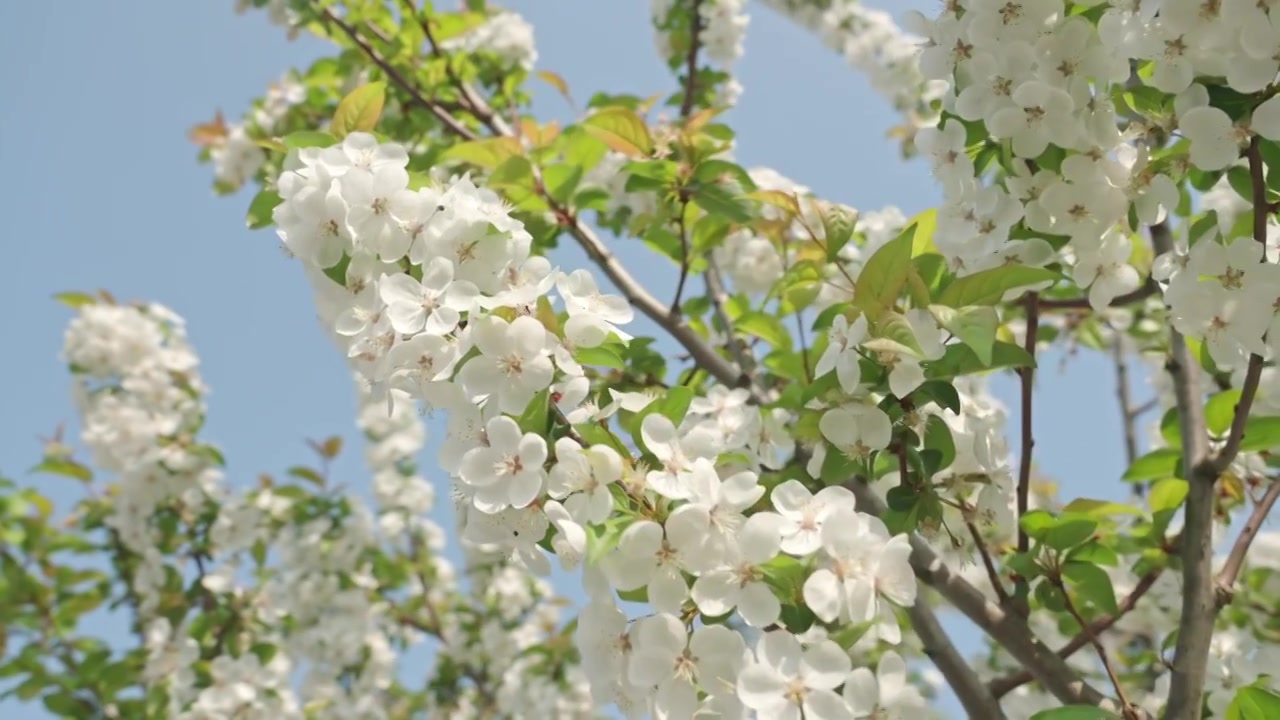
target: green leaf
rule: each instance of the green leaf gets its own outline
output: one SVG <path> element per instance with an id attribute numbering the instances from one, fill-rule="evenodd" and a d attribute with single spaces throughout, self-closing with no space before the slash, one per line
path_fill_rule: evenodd
<path id="1" fill-rule="evenodd" d="M 715 185 L 706 185 L 698 188 L 690 195 L 694 202 L 708 213 L 714 216 L 725 218 L 734 222 L 744 223 L 752 220 L 752 215 L 746 202 L 739 199 L 723 188 Z"/>
<path id="2" fill-rule="evenodd" d="M 65 718 L 82 717 L 93 707 L 91 703 L 81 703 L 69 689 L 43 697 L 42 701 L 45 707 L 56 716 Z"/>
<path id="3" fill-rule="evenodd" d="M 383 110 L 386 94 L 386 83 L 379 81 L 360 86 L 343 98 L 336 109 L 330 128 L 331 132 L 339 138 L 353 132 L 370 132 L 375 128 Z"/>
<path id="4" fill-rule="evenodd" d="M 432 36 L 437 43 L 443 43 L 450 39 L 464 34 L 484 24 L 488 19 L 488 15 L 483 12 L 471 12 L 465 11 L 454 13 L 439 13 L 431 17 Z"/>
<path id="5" fill-rule="evenodd" d="M 652 404 L 656 411 L 668 418 L 677 428 L 683 421 L 693 400 L 694 392 L 691 388 L 681 385 L 677 385 L 666 390 L 663 397 Z"/>
<path id="6" fill-rule="evenodd" d="M 573 353 L 574 360 L 583 365 L 607 367 L 618 369 L 625 369 L 625 362 L 621 355 L 608 345 L 602 345 L 597 347 L 587 348 L 579 348 Z"/>
<path id="7" fill-rule="evenodd" d="M 653 141 L 645 121 L 632 110 L 619 106 L 601 109 L 583 121 L 582 127 L 614 150 L 631 157 L 648 157 L 653 151 Z"/>
<path id="8" fill-rule="evenodd" d="M 54 299 L 71 308 L 76 309 L 89 305 L 96 304 L 99 300 L 91 295 L 79 292 L 64 292 L 53 295 Z"/>
<path id="9" fill-rule="evenodd" d="M 564 164 L 549 165 L 543 169 L 543 178 L 544 186 L 552 199 L 561 204 L 568 204 L 584 175 L 583 169 L 580 165 Z"/>
<path id="10" fill-rule="evenodd" d="M 908 223 L 908 227 L 915 227 L 912 239 L 912 258 L 928 254 L 938 254 L 938 249 L 933 240 L 937 225 L 937 208 L 931 208 L 916 215 Z"/>
<path id="11" fill-rule="evenodd" d="M 870 316 L 875 317 L 892 308 L 903 285 L 906 281 L 908 270 L 910 266 L 911 234 L 915 228 L 909 228 L 906 232 L 878 249 L 867 262 L 855 285 L 854 302 Z"/>
<path id="12" fill-rule="evenodd" d="M 995 308 L 990 306 L 968 306 L 957 309 L 943 305 L 932 305 L 929 309 L 942 327 L 949 331 L 970 347 L 983 365 L 991 366 L 997 326 L 999 322 Z"/>
<path id="13" fill-rule="evenodd" d="M 982 363 L 972 348 L 964 344 L 953 344 L 948 346 L 944 355 L 941 359 L 928 363 L 926 370 L 926 378 L 951 378 L 1001 368 L 1034 367 L 1035 359 L 1020 346 L 997 340 L 993 346 L 992 359 L 990 363 Z"/>
<path id="14" fill-rule="evenodd" d="M 273 222 L 273 210 L 283 201 L 278 193 L 273 190 L 264 188 L 251 200 L 246 219 L 247 228 L 255 230 L 270 226 Z"/>
<path id="15" fill-rule="evenodd" d="M 1032 286 L 1055 280 L 1060 276 L 1056 273 L 1048 269 L 1017 265 L 1007 265 L 978 272 L 952 281 L 942 292 L 936 302 L 941 305 L 957 308 L 975 305 L 994 305 L 1001 302 L 1005 294 L 1016 289 Z"/>
<path id="16" fill-rule="evenodd" d="M 662 396 L 655 399 L 630 418 L 627 427 L 637 447 L 646 453 L 650 451 L 644 443 L 641 431 L 644 419 L 651 414 L 658 414 L 667 418 L 678 428 L 685 416 L 692 402 L 694 394 L 692 389 L 683 385 L 676 385 L 667 389 Z"/>
<path id="17" fill-rule="evenodd" d="M 827 248 L 827 261 L 832 262 L 837 261 L 840 251 L 851 240 L 854 230 L 856 217 L 840 207 L 830 207 L 823 210 L 821 216 Z"/>
<path id="18" fill-rule="evenodd" d="M 1096 518 L 1127 514 L 1136 515 L 1143 515 L 1141 511 L 1130 505 L 1109 501 L 1083 498 L 1079 498 L 1069 503 L 1063 508 L 1063 512 L 1081 514 Z"/>
<path id="19" fill-rule="evenodd" d="M 1089 541 L 1071 550 L 1068 554 L 1068 560 L 1078 562 L 1090 563 L 1094 565 L 1117 566 L 1119 557 L 1116 551 L 1098 541 Z"/>
<path id="20" fill-rule="evenodd" d="M 736 319 L 733 323 L 737 330 L 762 339 L 776 349 L 787 351 L 792 350 L 792 338 L 781 319 L 773 315 L 759 311 L 749 311 Z"/>
<path id="21" fill-rule="evenodd" d="M 615 516 L 604 523 L 589 525 L 587 535 L 587 551 L 586 556 L 587 562 L 593 564 L 607 555 L 616 547 L 623 532 L 631 520 L 622 516 Z"/>
<path id="22" fill-rule="evenodd" d="M 1089 604 L 1108 613 L 1115 613 L 1119 611 L 1112 582 L 1107 572 L 1097 565 L 1085 562 L 1073 562 L 1065 563 L 1061 571 L 1077 594 Z"/>
<path id="23" fill-rule="evenodd" d="M 1045 533 L 1044 541 L 1047 546 L 1055 549 L 1064 551 L 1081 544 L 1093 536 L 1097 529 L 1098 525 L 1097 521 L 1086 516 L 1074 514 L 1063 514 Z"/>
<path id="24" fill-rule="evenodd" d="M 939 451 L 942 457 L 937 469 L 945 469 L 951 465 L 955 458 L 956 451 L 950 427 L 940 416 L 931 414 L 926 421 L 924 444 L 925 448 Z"/>
<path id="25" fill-rule="evenodd" d="M 300 131 L 287 135 L 282 139 L 287 149 L 299 149 L 309 147 L 328 147 L 337 143 L 337 138 L 327 132 L 313 131 Z"/>
<path id="26" fill-rule="evenodd" d="M 554 87 L 566 100 L 572 104 L 572 99 L 568 85 L 564 78 L 558 74 L 548 70 L 541 70 L 535 73 L 536 76 Z"/>
<path id="27" fill-rule="evenodd" d="M 508 159 L 522 154 L 522 148 L 517 139 L 510 137 L 498 137 L 465 142 L 455 145 L 442 153 L 441 160 L 460 160 L 487 169 L 495 169 Z"/>
<path id="28" fill-rule="evenodd" d="M 318 472 L 313 469 L 302 466 L 294 466 L 287 469 L 287 474 L 291 476 L 313 484 L 320 488 L 324 488 L 326 484 L 324 477 Z"/>
<path id="29" fill-rule="evenodd" d="M 757 566 L 766 583 L 783 599 L 799 596 L 809 571 L 803 562 L 795 558 L 780 554 L 762 565 Z"/>
<path id="30" fill-rule="evenodd" d="M 35 472 L 65 476 L 88 483 L 92 481 L 93 474 L 91 469 L 70 459 L 49 458 L 45 460 L 30 471 Z"/>
<path id="31" fill-rule="evenodd" d="M 1156 512 L 1174 510 L 1180 507 L 1188 493 L 1189 487 L 1187 480 L 1176 478 L 1167 478 L 1156 483 L 1152 488 L 1149 494 L 1148 500 L 1151 511 Z"/>
<path id="32" fill-rule="evenodd" d="M 1262 687 L 1254 685 L 1240 688 L 1227 708 L 1225 715 L 1226 720 L 1273 720 L 1280 717 L 1280 695 Z"/>
<path id="33" fill-rule="evenodd" d="M 1243 199 L 1252 201 L 1252 184 L 1251 175 L 1249 169 L 1243 166 L 1235 166 L 1227 170 L 1227 177 L 1229 185 Z"/>
<path id="34" fill-rule="evenodd" d="M 828 447 L 819 473 L 823 486 L 840 485 L 847 483 L 850 479 L 865 471 L 866 464 L 845 454 L 839 450 L 832 447 Z"/>
<path id="35" fill-rule="evenodd" d="M 1121 479 L 1128 482 L 1139 482 L 1161 478 L 1173 477 L 1181 456 L 1180 450 L 1173 448 L 1160 448 L 1138 458 L 1125 472 Z"/>
<path id="36" fill-rule="evenodd" d="M 918 224 L 913 222 L 900 235 L 877 250 L 866 262 L 856 282 L 854 292 L 854 303 L 874 318 L 893 307 L 903 286 L 906 282 L 911 263 L 916 234 L 919 229 Z"/>
<path id="37" fill-rule="evenodd" d="M 1031 510 L 1020 518 L 1019 524 L 1022 529 L 1032 539 L 1043 541 L 1051 528 L 1055 526 L 1056 520 L 1051 514 L 1043 510 Z"/>
<path id="38" fill-rule="evenodd" d="M 1031 716 L 1030 720 L 1115 720 L 1119 716 L 1094 706 L 1075 705 L 1077 706 L 1067 706 L 1041 711 Z"/>
<path id="39" fill-rule="evenodd" d="M 1207 430 L 1214 436 L 1222 436 L 1228 431 L 1235 415 L 1235 408 L 1240 399 L 1241 393 L 1239 389 L 1230 389 L 1213 395 L 1205 405 L 1204 415 Z"/>
<path id="40" fill-rule="evenodd" d="M 958 415 L 961 411 L 961 404 L 959 393 L 951 383 L 943 380 L 929 380 L 922 384 L 912 395 L 916 406 L 920 407 L 929 402 L 935 403 L 938 407 L 950 410 Z"/>
<path id="41" fill-rule="evenodd" d="M 519 419 L 518 424 L 522 433 L 533 433 L 543 437 L 547 436 L 550 424 L 550 389 L 544 389 L 534 396 Z"/>
<path id="42" fill-rule="evenodd" d="M 1219 226 L 1219 220 L 1216 210 L 1211 210 L 1206 213 L 1194 223 L 1193 223 L 1189 232 L 1189 244 L 1194 245 L 1199 239 L 1212 231 L 1216 232 Z"/>
<path id="43" fill-rule="evenodd" d="M 1280 416 L 1252 416 L 1246 421 L 1243 438 L 1240 449 L 1241 452 L 1249 452 L 1268 451 L 1280 446 Z"/>

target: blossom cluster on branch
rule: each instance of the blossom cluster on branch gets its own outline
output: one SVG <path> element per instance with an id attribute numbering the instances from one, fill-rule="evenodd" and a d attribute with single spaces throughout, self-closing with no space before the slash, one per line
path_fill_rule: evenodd
<path id="1" fill-rule="evenodd" d="M 75 530 L 106 539 L 72 551 L 107 553 L 116 573 L 12 583 L 28 644 L 2 672 L 25 677 L 17 691 L 71 715 L 116 702 L 103 681 L 59 685 L 41 662 L 119 664 L 119 684 L 143 688 L 130 717 L 588 717 L 612 704 L 626 716 L 834 720 L 924 716 L 944 683 L 970 717 L 1021 719 L 1278 716 L 1276 536 L 1261 529 L 1280 492 L 1272 455 L 1280 446 L 1280 375 L 1275 368 L 1280 312 L 1276 215 L 1280 208 L 1280 35 L 1271 32 L 1274 4 L 1240 0 L 950 0 L 931 18 L 909 15 L 910 37 L 886 14 L 853 1 L 765 1 L 846 56 L 908 120 L 899 135 L 928 162 L 945 200 L 914 216 L 831 201 L 766 167 L 741 167 L 724 113 L 741 91 L 730 73 L 751 25 L 739 0 L 658 0 L 652 26 L 675 82 L 666 96 L 597 92 L 579 109 L 564 77 L 539 67 L 530 23 L 479 0 L 448 10 L 405 0 L 360 3 L 250 0 L 276 23 L 336 44 L 341 52 L 290 75 L 235 127 L 219 119 L 192 132 L 222 192 L 253 185 L 248 226 L 273 229 L 312 285 L 319 321 L 358 377 L 374 504 L 331 490 L 328 467 L 341 442 L 315 443 L 322 464 L 240 492 L 225 484 L 220 452 L 199 440 L 204 391 L 178 317 L 158 306 L 122 306 L 105 296 L 63 296 L 79 310 L 66 341 L 94 466 L 114 476 L 113 491 L 87 501 Z M 1036 381 L 1047 358 L 1087 349 L 1114 362 L 1126 471 L 1105 497 L 1079 497 L 1071 476 L 1057 488 L 1033 463 L 1043 433 Z M 99 578 L 131 608 L 141 647 L 127 656 L 71 641 L 55 614 L 69 593 L 46 586 Z M 435 462 L 448 478 L 466 570 L 444 560 L 446 532 L 426 518 L 439 491 L 416 472 L 423 441 L 419 409 L 442 419 L 447 437 Z M 545 578 L 554 563 L 581 577 L 587 602 L 561 627 Z M 530 113 L 533 78 L 571 99 L 571 116 L 539 120 Z M 977 652 L 962 652 L 938 617 L 954 608 L 985 637 Z M 406 682 L 398 671 L 422 640 L 431 639 L 430 678 Z M 47 448 L 43 470 L 93 480 L 57 441 Z M 987 388 L 997 372 L 1017 380 L 1017 416 Z M 649 289 L 663 267 L 676 280 L 669 299 Z M 1153 398 L 1140 401 L 1130 367 L 1145 369 Z M 56 551 L 31 540 L 20 548 L 31 559 Z M 1092 451 L 1070 472 L 1091 474 Z"/>

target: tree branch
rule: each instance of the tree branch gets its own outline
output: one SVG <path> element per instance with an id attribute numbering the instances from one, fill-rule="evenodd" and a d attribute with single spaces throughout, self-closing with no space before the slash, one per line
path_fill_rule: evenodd
<path id="1" fill-rule="evenodd" d="M 1174 379 L 1183 448 L 1183 467 L 1187 469 L 1189 489 L 1185 504 L 1182 556 L 1184 573 L 1182 613 L 1172 667 L 1171 683 L 1165 715 L 1171 720 L 1198 720 L 1201 716 L 1210 642 L 1218 609 L 1217 587 L 1212 572 L 1212 530 L 1217 480 L 1238 455 L 1262 368 L 1262 357 L 1251 357 L 1228 437 L 1219 452 L 1211 454 L 1203 414 L 1203 394 L 1199 381 L 1199 367 L 1181 335 L 1172 329 L 1170 370 Z M 1269 210 L 1259 136 L 1254 136 L 1247 151 L 1252 188 L 1254 240 L 1265 245 Z"/>
<path id="2" fill-rule="evenodd" d="M 1029 551 L 1029 537 L 1019 522 L 1028 513 L 1031 472 L 1034 443 L 1033 426 L 1034 364 L 1020 369 L 1021 439 L 1020 462 L 1016 498 L 1018 526 L 1017 550 L 1020 554 Z M 1037 346 L 1039 315 L 1039 298 L 1037 293 L 1030 293 L 1025 298 L 1026 322 L 1024 348 L 1034 361 Z M 1025 578 L 1018 576 L 1015 582 L 1014 597 L 1018 611 L 1025 616 L 1028 612 L 1027 597 L 1029 587 Z"/>
<path id="3" fill-rule="evenodd" d="M 1163 572 L 1163 568 L 1156 568 L 1143 575 L 1130 593 L 1119 603 L 1117 612 L 1089 623 L 1088 628 L 1095 637 L 1107 631 L 1134 609 L 1139 601 L 1154 585 Z M 1036 678 L 1025 669 L 991 681 L 988 686 L 994 696 L 1000 698 L 1024 684 L 1031 682 Z M 1056 652 L 1065 661 L 1090 642 L 1089 636 L 1082 632 L 1066 643 Z"/>
<path id="4" fill-rule="evenodd" d="M 1272 480 L 1268 486 L 1262 498 L 1258 501 L 1236 540 L 1227 558 L 1216 579 L 1216 599 L 1218 610 L 1229 604 L 1234 594 L 1234 586 L 1237 578 L 1242 569 L 1248 551 L 1280 494 L 1280 481 Z"/>
<path id="5" fill-rule="evenodd" d="M 1185 504 L 1183 539 L 1181 551 L 1183 566 L 1183 603 L 1178 639 L 1172 667 L 1171 688 L 1165 715 L 1172 720 L 1196 719 L 1200 717 L 1208 648 L 1213 626 L 1213 590 L 1211 582 L 1213 507 L 1217 474 L 1212 468 L 1203 413 L 1203 394 L 1199 380 L 1199 366 L 1178 330 L 1171 329 L 1171 353 L 1166 367 L 1174 383 L 1181 438 L 1183 467 L 1191 469 L 1188 473 L 1189 486 Z"/>
<path id="6" fill-rule="evenodd" d="M 1144 285 L 1134 291 L 1118 296 L 1110 303 L 1109 307 L 1116 307 L 1128 305 L 1159 293 L 1159 284 L 1149 277 Z M 1091 305 L 1087 297 L 1059 299 L 1039 299 L 1038 304 L 1040 309 L 1047 310 L 1080 309 L 1085 310 L 1091 309 Z"/>
<path id="7" fill-rule="evenodd" d="M 920 638 L 923 651 L 933 662 L 953 690 L 969 717 L 987 720 L 1002 720 L 1006 717 L 997 699 L 986 687 L 967 661 L 958 651 L 939 622 L 933 609 L 919 599 L 908 611 L 911 627 Z"/>
<path id="8" fill-rule="evenodd" d="M 972 521 L 965 521 L 978 551 L 991 584 L 1001 606 L 1007 606 L 1010 600 L 990 553 L 983 539 L 977 526 Z"/>
<path id="9" fill-rule="evenodd" d="M 701 0 L 690 0 L 690 46 L 686 58 L 686 76 L 684 86 L 684 95 L 680 109 L 680 118 L 688 118 L 694 106 L 694 93 L 696 82 L 698 55 L 700 48 L 700 36 L 702 25 L 700 14 Z"/>
<path id="10" fill-rule="evenodd" d="M 1133 409 L 1130 392 L 1129 373 L 1124 344 L 1124 337 L 1120 332 L 1115 332 L 1115 341 L 1113 345 L 1113 357 L 1116 369 L 1116 393 L 1122 420 L 1124 433 L 1125 467 L 1133 464 L 1137 456 L 1138 451 L 1135 422 L 1136 414 Z M 1134 485 L 1140 490 L 1142 485 Z"/>
<path id="11" fill-rule="evenodd" d="M 319 13 L 324 19 L 340 28 L 370 59 L 377 66 L 416 103 L 427 110 L 452 132 L 467 140 L 476 140 L 476 135 L 438 104 L 425 97 L 417 88 L 388 62 L 350 25 L 343 21 L 328 8 L 320 8 Z"/>
<path id="12" fill-rule="evenodd" d="M 429 17 L 418 12 L 412 0 L 401 0 L 405 15 L 417 18 L 419 26 L 422 30 L 433 55 L 444 60 L 446 76 L 459 92 L 462 101 L 469 111 L 495 134 L 506 135 L 512 134 L 510 128 L 466 82 L 459 76 L 433 34 Z"/>
<path id="13" fill-rule="evenodd" d="M 672 316 L 679 316 L 682 311 L 681 304 L 683 293 L 689 273 L 691 261 L 689 236 L 685 216 L 688 210 L 688 196 L 683 190 L 680 194 L 679 215 L 675 218 L 681 247 L 681 258 L 680 271 L 676 289 L 669 311 Z"/>
<path id="14" fill-rule="evenodd" d="M 1082 704 L 1093 705 L 1112 712 L 1120 712 L 1117 704 L 1080 678 L 1064 661 L 1029 632 L 1024 620 L 1007 612 L 987 599 L 978 589 L 950 570 L 923 539 L 913 534 L 910 539 L 912 550 L 910 563 L 918 579 L 936 590 L 948 601 L 997 642 L 1031 673 L 1048 691 L 1065 704 Z M 846 485 L 854 493 L 860 510 L 878 516 L 884 513 L 885 506 L 876 494 L 859 478 Z M 965 687 L 963 691 L 981 697 L 991 694 L 984 685 L 980 691 Z M 970 717 L 989 717 L 981 713 Z"/>
<path id="15" fill-rule="evenodd" d="M 1121 705 L 1121 715 L 1126 720 L 1131 720 L 1137 717 L 1136 710 L 1127 698 L 1105 648 L 1098 640 L 1096 635 L 1092 630 L 1089 624 L 1079 612 L 1071 598 L 1067 589 L 1060 576 L 1056 576 L 1051 579 L 1062 595 L 1067 611 L 1082 629 L 1082 634 L 1094 648 L 1115 691 Z"/>

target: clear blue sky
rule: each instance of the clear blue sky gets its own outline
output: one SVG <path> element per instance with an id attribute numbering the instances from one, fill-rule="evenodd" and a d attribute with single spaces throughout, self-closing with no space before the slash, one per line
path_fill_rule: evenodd
<path id="1" fill-rule="evenodd" d="M 234 483 L 312 459 L 302 440 L 338 433 L 354 443 L 354 395 L 345 366 L 316 324 L 309 290 L 299 270 L 279 252 L 272 234 L 244 229 L 248 195 L 218 199 L 211 193 L 210 168 L 198 165 L 185 131 L 220 108 L 233 118 L 289 67 L 303 67 L 327 49 L 316 42 L 289 42 L 260 15 L 235 16 L 232 1 L 134 0 L 130 2 L 0 2 L 0 152 L 0 210 L 5 218 L 5 278 L 0 287 L 7 341 L 0 375 L 0 474 L 44 484 L 60 509 L 71 505 L 78 491 L 65 480 L 24 475 L 39 460 L 39 436 L 74 418 L 66 372 L 57 359 L 69 311 L 50 299 L 56 291 L 108 289 L 119 298 L 161 301 L 186 317 L 211 392 L 206 437 L 224 449 Z M 869 209 L 895 203 L 909 215 L 936 204 L 940 196 L 923 161 L 903 163 L 885 132 L 897 119 L 866 82 L 805 32 L 756 5 L 738 74 L 746 92 L 733 115 L 743 165 L 769 165 L 834 200 Z M 600 89 L 646 95 L 670 90 L 672 80 L 655 54 L 646 1 L 526 0 L 510 5 L 535 24 L 541 67 L 561 73 L 581 100 Z M 1036 414 L 1038 466 L 1081 495 L 1120 496 L 1121 448 L 1109 360 L 1083 354 L 1065 375 L 1046 362 Z M 336 476 L 363 483 L 360 456 L 353 448 L 335 468 Z M 929 0 L 883 0 L 869 3 L 896 12 L 934 9 Z M 540 88 L 537 109 L 544 114 L 563 115 L 565 105 L 553 91 Z M 643 277 L 660 297 L 672 292 L 675 276 Z M 433 426 L 426 474 L 443 484 L 446 478 L 429 469 L 443 431 Z M 1010 382 L 998 387 L 1017 421 Z M 966 629 L 957 634 L 965 649 L 975 647 L 976 635 Z"/>

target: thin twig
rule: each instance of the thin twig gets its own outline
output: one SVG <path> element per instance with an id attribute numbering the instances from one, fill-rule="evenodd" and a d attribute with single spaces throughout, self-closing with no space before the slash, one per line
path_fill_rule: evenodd
<path id="1" fill-rule="evenodd" d="M 940 592 L 943 597 L 1000 645 L 1055 697 L 1065 704 L 1088 704 L 1113 712 L 1119 712 L 1117 704 L 1086 682 L 1061 658 L 1029 632 L 1024 619 L 1006 611 L 987 599 L 984 594 L 962 577 L 953 573 L 923 538 L 913 534 L 910 539 L 912 551 L 910 562 L 918 580 Z M 867 484 L 856 478 L 845 485 L 854 493 L 859 509 L 873 515 L 883 515 L 886 505 Z M 977 687 L 957 687 L 952 684 L 959 697 L 971 696 L 984 699 L 991 695 L 984 684 Z M 971 712 L 970 717 L 991 717 L 984 714 Z"/>
<path id="2" fill-rule="evenodd" d="M 461 78 L 436 39 L 432 30 L 429 17 L 425 14 L 418 12 L 412 0 L 401 0 L 406 17 L 416 17 L 434 56 L 443 60 L 446 76 L 453 84 L 459 93 L 463 103 L 470 112 L 485 125 L 497 132 L 495 120 L 502 122 L 467 82 Z"/>
<path id="3" fill-rule="evenodd" d="M 1117 330 L 1113 347 L 1113 357 L 1116 368 L 1116 393 L 1124 429 L 1125 466 L 1133 465 L 1138 453 L 1135 422 L 1135 414 L 1131 405 L 1128 365 L 1124 345 L 1124 336 Z"/>
<path id="4" fill-rule="evenodd" d="M 1117 612 L 1096 620 L 1089 624 L 1088 629 L 1097 637 L 1107 631 L 1134 609 L 1139 601 L 1154 585 L 1163 572 L 1163 568 L 1158 567 L 1143 575 L 1133 589 L 1118 605 Z M 1021 670 L 989 682 L 989 688 L 995 697 L 1000 698 L 1020 686 L 1033 681 L 1034 677 L 1029 671 Z M 1069 658 L 1090 642 L 1088 637 L 1083 631 L 1065 644 L 1057 651 L 1057 655 L 1065 660 Z"/>
<path id="5" fill-rule="evenodd" d="M 476 135 L 440 106 L 426 97 L 407 79 L 400 73 L 350 25 L 343 21 L 328 8 L 321 8 L 319 11 L 321 16 L 341 29 L 370 59 L 377 66 L 416 103 L 426 109 L 451 131 L 467 140 L 476 140 Z"/>
<path id="6" fill-rule="evenodd" d="M 1159 286 L 1153 279 L 1149 278 L 1142 286 L 1135 290 L 1115 297 L 1108 307 L 1118 307 L 1134 303 L 1152 296 L 1159 292 Z M 1052 310 L 1075 309 L 1086 310 L 1090 309 L 1091 305 L 1087 297 L 1058 299 L 1041 298 L 1038 302 L 1039 308 L 1043 310 Z"/>
<path id="7" fill-rule="evenodd" d="M 681 118 L 688 118 L 694 106 L 694 93 L 696 81 L 698 58 L 701 42 L 700 36 L 702 23 L 700 13 L 701 0 L 693 0 L 690 4 L 690 45 L 686 58 L 686 76 L 684 88 L 684 95 L 680 109 Z"/>
<path id="8" fill-rule="evenodd" d="M 797 310 L 794 315 L 801 352 L 804 374 L 806 381 L 811 383 L 814 379 L 812 375 L 812 371 L 810 361 L 810 351 L 805 328 L 805 323 L 802 310 Z"/>
<path id="9" fill-rule="evenodd" d="M 1234 586 L 1237 578 L 1242 569 L 1248 551 L 1280 494 L 1280 481 L 1272 480 L 1263 495 L 1258 501 L 1236 540 L 1227 558 L 1216 579 L 1216 601 L 1219 609 L 1229 604 L 1234 594 Z"/>
<path id="10" fill-rule="evenodd" d="M 1159 398 L 1153 398 L 1132 409 L 1131 416 L 1135 419 L 1146 413 L 1159 407 Z"/>
<path id="11" fill-rule="evenodd" d="M 1009 597 L 985 542 L 982 538 L 978 527 L 971 521 L 965 521 L 981 558 L 991 584 L 999 601 L 1002 606 L 1008 606 L 1010 602 Z"/>
<path id="12" fill-rule="evenodd" d="M 1218 453 L 1215 464 L 1219 471 L 1225 470 L 1239 453 L 1245 434 L 1245 428 L 1251 408 L 1259 387 L 1261 371 L 1263 367 L 1263 357 L 1256 355 L 1251 355 L 1242 386 L 1240 398 L 1235 409 L 1232 423 L 1226 441 Z"/>
<path id="13" fill-rule="evenodd" d="M 708 266 L 704 274 L 708 296 L 715 314 L 728 338 L 727 342 L 730 353 L 741 370 L 743 379 L 750 384 L 754 384 L 757 365 L 755 357 L 746 343 L 733 332 L 733 325 L 727 310 L 728 296 L 718 264 L 714 258 L 708 257 Z"/>
<path id="14" fill-rule="evenodd" d="M 1026 311 L 1026 323 L 1024 347 L 1033 360 L 1033 365 L 1020 369 L 1021 444 L 1018 483 L 1016 490 L 1017 518 L 1019 519 L 1017 545 L 1017 552 L 1026 553 L 1029 549 L 1029 537 L 1019 521 L 1028 513 L 1033 450 L 1034 446 L 1033 423 L 1034 369 L 1038 336 L 1039 312 L 1039 298 L 1037 293 L 1031 293 L 1026 296 L 1024 304 Z M 1029 587 L 1026 579 L 1018 575 L 1015 584 L 1015 598 L 1019 612 L 1025 615 L 1028 611 L 1026 599 Z"/>
<path id="15" fill-rule="evenodd" d="M 686 282 L 689 274 L 691 261 L 689 236 L 685 217 L 688 211 L 688 194 L 681 192 L 678 214 L 676 218 L 676 224 L 681 247 L 681 258 L 679 278 L 669 312 L 671 316 L 678 317 L 681 312 L 681 302 Z"/>
<path id="16" fill-rule="evenodd" d="M 1133 707 L 1126 697 L 1122 685 L 1105 648 L 1100 642 L 1089 624 L 1080 613 L 1071 599 L 1070 594 L 1060 576 L 1053 576 L 1052 581 L 1062 595 L 1068 612 L 1082 628 L 1082 633 L 1094 648 L 1115 691 L 1121 706 L 1122 717 L 1126 720 L 1132 720 L 1137 717 Z"/>

